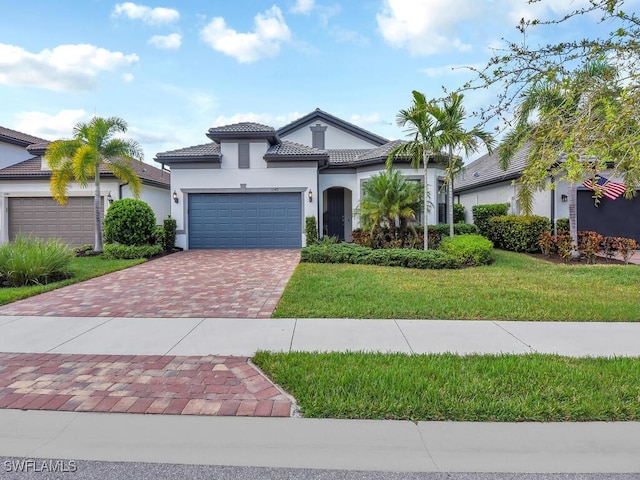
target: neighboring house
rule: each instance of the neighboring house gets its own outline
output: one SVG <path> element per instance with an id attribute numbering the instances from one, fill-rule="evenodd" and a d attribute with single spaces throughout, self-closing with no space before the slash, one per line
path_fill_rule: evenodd
<path id="1" fill-rule="evenodd" d="M 210 128 L 207 134 L 211 142 L 204 144 L 156 154 L 155 161 L 171 167 L 171 189 L 174 195 L 171 216 L 177 220 L 177 245 L 184 248 L 297 248 L 305 244 L 304 217 L 316 216 L 321 235 L 336 236 L 347 241 L 351 240 L 351 231 L 359 224 L 353 213 L 359 202 L 363 184 L 373 175 L 384 170 L 388 154 L 400 141 L 391 141 L 320 110 L 316 110 L 277 130 L 269 126 L 248 122 Z M 444 203 L 444 197 L 438 200 L 438 187 L 444 172 L 443 167 L 436 165 L 428 171 L 432 203 Z M 405 158 L 395 165 L 411 178 L 420 181 L 422 171 L 412 169 Z M 427 214 L 427 222 L 438 222 L 437 208 Z"/>
<path id="2" fill-rule="evenodd" d="M 70 184 L 68 203 L 62 207 L 52 198 L 49 185 L 51 171 L 43 157 L 50 142 L 46 140 L 2 127 L 0 129 L 0 243 L 4 243 L 14 238 L 20 232 L 34 235 L 41 238 L 58 238 L 73 246 L 94 243 L 93 184 L 84 189 L 74 183 Z M 143 183 L 141 198 L 152 207 L 159 225 L 170 213 L 170 173 L 148 164 L 134 161 L 134 166 Z M 105 169 L 101 174 L 101 191 L 105 205 L 114 200 L 133 197 L 129 188 Z"/>
<path id="3" fill-rule="evenodd" d="M 510 203 L 510 213 L 517 214 L 521 213 L 516 205 L 517 187 L 515 181 L 519 179 L 526 164 L 528 149 L 524 147 L 516 153 L 507 171 L 502 170 L 498 163 L 497 152 L 485 155 L 466 165 L 454 181 L 454 200 L 465 206 L 465 221 L 472 222 L 472 207 L 479 204 Z M 634 238 L 640 241 L 640 196 L 627 200 L 621 196 L 614 200 L 602 198 L 596 207 L 594 200 L 593 192 L 580 184 L 577 188 L 577 223 L 578 231 L 589 230 L 598 232 L 604 235 Z M 555 190 L 544 190 L 534 193 L 533 214 L 547 217 L 553 222 L 559 218 L 568 218 L 568 181 L 559 181 Z M 608 179 L 608 172 L 601 172 Z"/>

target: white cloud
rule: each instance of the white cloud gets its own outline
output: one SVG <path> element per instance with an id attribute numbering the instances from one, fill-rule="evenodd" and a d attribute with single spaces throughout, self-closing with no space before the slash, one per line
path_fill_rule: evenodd
<path id="1" fill-rule="evenodd" d="M 349 118 L 349 122 L 364 128 L 369 128 L 385 123 L 381 116 L 376 113 L 374 114 L 365 115 L 355 114 Z"/>
<path id="2" fill-rule="evenodd" d="M 43 112 L 36 111 L 22 112 L 16 115 L 16 119 L 15 129 L 36 136 L 50 140 L 65 139 L 71 138 L 73 134 L 73 128 L 77 123 L 89 120 L 89 114 L 85 111 L 80 109 L 78 110 L 63 110 L 53 115 Z"/>
<path id="3" fill-rule="evenodd" d="M 158 7 L 152 8 L 144 5 L 140 5 L 130 2 L 116 4 L 112 13 L 113 17 L 124 16 L 133 20 L 140 20 L 144 23 L 151 25 L 160 25 L 172 23 L 176 21 L 180 18 L 180 13 L 174 9 Z"/>
<path id="4" fill-rule="evenodd" d="M 254 19 L 255 31 L 248 33 L 239 33 L 234 29 L 227 27 L 225 20 L 219 16 L 215 18 L 200 31 L 201 39 L 215 50 L 235 58 L 240 63 L 250 63 L 266 57 L 272 57 L 278 54 L 282 43 L 290 41 L 291 35 L 289 28 L 285 22 L 281 11 L 276 5 L 265 12 L 257 14 Z"/>
<path id="5" fill-rule="evenodd" d="M 484 2 L 477 2 L 477 0 L 425 0 L 418 2 L 414 0 L 384 0 L 383 8 L 376 16 L 379 30 L 383 37 L 388 43 L 397 48 L 406 48 L 412 55 L 430 55 L 454 50 L 463 51 L 471 50 L 471 46 L 465 43 L 457 37 L 456 26 L 467 19 L 476 17 Z"/>
<path id="6" fill-rule="evenodd" d="M 135 78 L 133 74 L 129 73 L 124 73 L 122 76 L 123 80 L 128 83 L 132 82 L 134 79 Z"/>
<path id="7" fill-rule="evenodd" d="M 277 115 L 261 113 L 245 112 L 247 113 L 240 113 L 229 116 L 221 115 L 216 118 L 212 126 L 221 126 L 244 122 L 251 122 L 258 123 L 276 128 L 279 128 L 301 117 L 303 115 L 298 112 L 292 112 L 281 115 Z"/>
<path id="8" fill-rule="evenodd" d="M 0 84 L 27 86 L 37 87 L 57 91 L 66 91 L 89 90 L 95 86 L 98 73 L 115 70 L 135 64 L 140 58 L 135 54 L 126 55 L 121 52 L 114 52 L 88 44 L 61 45 L 52 49 L 45 49 L 38 53 L 31 53 L 20 47 L 0 43 Z"/>
<path id="9" fill-rule="evenodd" d="M 160 49 L 171 50 L 175 50 L 180 48 L 182 41 L 182 36 L 177 33 L 173 33 L 165 36 L 157 35 L 153 36 L 148 42 L 150 44 Z"/>
<path id="10" fill-rule="evenodd" d="M 360 46 L 365 46 L 369 44 L 369 38 L 355 31 L 349 30 L 344 29 L 340 27 L 334 27 L 330 29 L 329 33 L 337 42 L 342 43 L 351 43 Z"/>
<path id="11" fill-rule="evenodd" d="M 309 15 L 315 7 L 315 0 L 296 0 L 295 4 L 290 11 L 297 14 Z"/>

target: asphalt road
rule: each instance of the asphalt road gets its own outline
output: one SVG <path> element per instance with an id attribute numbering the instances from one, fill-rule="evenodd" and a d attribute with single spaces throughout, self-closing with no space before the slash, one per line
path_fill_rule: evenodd
<path id="1" fill-rule="evenodd" d="M 0 479 L 41 480 L 80 480 L 91 479 L 114 480 L 128 479 L 137 480 L 163 480 L 168 479 L 203 480 L 288 480 L 308 479 L 329 480 L 636 480 L 640 479 L 640 474 L 594 474 L 506 473 L 436 473 L 374 472 L 335 470 L 301 469 L 169 464 L 154 463 L 114 462 L 37 459 L 28 459 L 13 457 L 0 457 Z"/>

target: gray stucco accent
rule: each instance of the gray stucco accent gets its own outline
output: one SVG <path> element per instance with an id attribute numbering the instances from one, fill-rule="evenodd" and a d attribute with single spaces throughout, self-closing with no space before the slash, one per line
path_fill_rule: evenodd
<path id="1" fill-rule="evenodd" d="M 312 147 L 319 149 L 325 149 L 325 131 L 329 128 L 318 123 L 318 124 L 309 127 L 312 133 Z"/>
<path id="2" fill-rule="evenodd" d="M 184 169 L 182 170 L 197 169 L 221 169 L 221 163 L 217 162 L 213 163 L 208 162 L 192 163 L 191 162 L 187 163 L 183 163 L 171 164 L 172 170 L 179 170 Z"/>
<path id="3" fill-rule="evenodd" d="M 238 169 L 246 169 L 250 168 L 250 145 L 248 141 L 240 141 L 238 144 Z"/>

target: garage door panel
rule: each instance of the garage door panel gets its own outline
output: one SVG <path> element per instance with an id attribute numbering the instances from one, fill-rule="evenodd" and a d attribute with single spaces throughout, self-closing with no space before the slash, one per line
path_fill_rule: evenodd
<path id="1" fill-rule="evenodd" d="M 577 197 L 577 226 L 579 231 L 586 230 L 595 231 L 605 236 L 615 236 L 633 238 L 640 242 L 640 221 L 640 195 L 628 200 L 620 196 L 615 201 L 603 197 L 597 207 L 594 202 L 592 191 L 579 190 Z"/>
<path id="2" fill-rule="evenodd" d="M 9 197 L 8 202 L 9 228 L 9 238 L 13 239 L 20 233 L 30 235 L 45 239 L 50 238 L 57 238 L 73 246 L 78 246 L 88 243 L 94 243 L 94 228 L 93 197 L 69 197 L 67 205 L 61 206 L 51 197 Z"/>
<path id="3" fill-rule="evenodd" d="M 189 216 L 188 223 L 190 248 L 297 248 L 301 246 L 302 220 L 302 202 L 300 193 L 240 193 L 236 194 L 189 194 Z"/>

